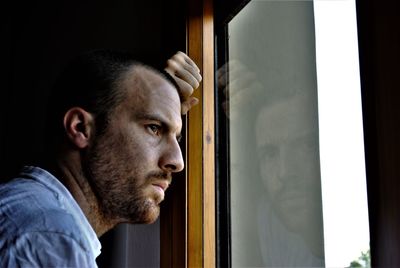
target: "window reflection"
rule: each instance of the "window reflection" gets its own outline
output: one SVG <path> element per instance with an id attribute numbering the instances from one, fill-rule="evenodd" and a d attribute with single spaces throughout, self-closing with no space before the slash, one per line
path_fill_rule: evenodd
<path id="1" fill-rule="evenodd" d="M 229 41 L 229 62 L 218 70 L 218 87 L 226 97 L 222 105 L 228 120 L 229 132 L 231 247 L 231 262 L 233 267 L 345 267 L 362 255 L 367 257 L 369 238 L 365 180 L 360 97 L 358 71 L 354 0 L 334 1 L 263 1 L 252 0 L 228 23 Z"/>
<path id="2" fill-rule="evenodd" d="M 268 105 L 263 106 L 256 117 L 255 126 L 256 146 L 258 153 L 260 178 L 264 186 L 265 194 L 259 203 L 258 214 L 258 231 L 260 235 L 260 245 L 264 263 L 270 266 L 324 266 L 324 259 L 322 209 L 318 144 L 317 109 L 315 99 L 303 94 L 295 94 L 285 99 L 278 100 Z"/>
<path id="3" fill-rule="evenodd" d="M 324 249 L 319 150 L 317 86 L 315 59 L 315 44 L 313 17 L 313 4 L 309 1 L 251 1 L 229 24 L 229 52 L 230 62 L 219 70 L 219 87 L 226 93 L 227 101 L 223 104 L 230 122 L 230 132 L 232 263 L 233 267 L 253 266 L 270 267 L 324 267 Z"/>

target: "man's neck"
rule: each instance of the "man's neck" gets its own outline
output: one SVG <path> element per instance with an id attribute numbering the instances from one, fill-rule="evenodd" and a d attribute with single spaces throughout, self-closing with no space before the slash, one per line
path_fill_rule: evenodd
<path id="1" fill-rule="evenodd" d="M 46 169 L 56 176 L 61 183 L 66 187 L 80 207 L 92 227 L 98 236 L 99 237 L 114 227 L 117 223 L 112 222 L 107 220 L 100 207 L 99 202 L 90 185 L 83 173 L 80 165 L 75 165 L 68 161 L 62 159 L 51 165 L 46 165 Z"/>

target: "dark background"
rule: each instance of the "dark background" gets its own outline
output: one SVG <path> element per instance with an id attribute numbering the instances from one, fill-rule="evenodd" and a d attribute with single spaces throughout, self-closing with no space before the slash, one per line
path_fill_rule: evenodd
<path id="1" fill-rule="evenodd" d="M 11 5 L 1 8 L 1 62 L 1 113 L 2 123 L 0 127 L 1 138 L 0 159 L 2 166 L 0 177 L 4 179 L 17 171 L 21 165 L 35 161 L 42 152 L 43 122 L 47 95 L 57 76 L 68 61 L 82 51 L 100 48 L 107 48 L 127 50 L 139 55 L 143 54 L 147 55 L 151 54 L 158 58 L 166 59 L 177 51 L 185 49 L 185 18 L 183 1 L 130 1 L 126 0 L 100 1 L 73 1 L 60 0 L 47 3 L 36 1 L 13 1 Z"/>
<path id="2" fill-rule="evenodd" d="M 400 42 L 400 29 L 399 2 L 395 0 L 380 1 L 376 0 L 356 0 L 359 43 L 360 69 L 363 109 L 365 150 L 369 211 L 372 267 L 400 267 L 400 159 L 399 155 L 400 149 L 400 88 L 399 84 Z"/>
<path id="3" fill-rule="evenodd" d="M 178 50 L 185 50 L 186 31 L 185 2 L 181 0 L 165 1 L 159 0 L 147 1 L 121 0 L 75 1 L 59 0 L 51 1 L 9 1 L 8 5 L 2 4 L 0 11 L 0 76 L 1 80 L 0 101 L 0 115 L 1 119 L 0 130 L 0 180 L 6 181 L 19 170 L 22 165 L 36 163 L 42 153 L 46 99 L 55 80 L 67 62 L 73 57 L 86 50 L 104 48 L 126 50 L 138 55 L 151 55 L 164 61 Z M 100 267 L 159 266 L 159 222 L 148 226 L 122 225 L 102 237 L 103 248 L 101 256 L 98 260 Z"/>

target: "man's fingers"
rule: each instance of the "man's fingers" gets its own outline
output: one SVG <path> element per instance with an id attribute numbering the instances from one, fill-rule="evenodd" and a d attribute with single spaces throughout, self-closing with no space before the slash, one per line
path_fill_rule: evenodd
<path id="1" fill-rule="evenodd" d="M 193 89 L 195 89 L 199 87 L 201 79 L 200 80 L 195 77 L 188 72 L 189 71 L 183 70 L 177 71 L 175 75 L 179 78 L 185 81 L 193 87 Z"/>
<path id="2" fill-rule="evenodd" d="M 186 80 L 195 88 L 197 88 L 202 79 L 202 78 L 199 72 L 194 67 L 189 65 L 185 62 L 180 62 L 176 60 L 172 59 L 167 60 L 167 65 L 166 70 L 172 75 L 174 75 L 182 79 Z"/>
<path id="3" fill-rule="evenodd" d="M 196 64 L 185 54 L 182 52 L 177 52 L 172 58 L 168 60 L 167 64 L 168 64 L 167 68 L 168 68 L 176 73 L 186 73 L 185 77 L 188 73 L 192 76 L 199 82 L 203 79 L 202 78 L 200 74 L 200 71 Z M 181 78 L 185 78 L 182 75 Z"/>
<path id="4" fill-rule="evenodd" d="M 165 71 L 170 74 L 175 81 L 178 87 L 178 91 L 181 99 L 181 110 L 182 114 L 186 114 L 190 109 L 190 108 L 198 103 L 198 99 L 191 96 L 196 88 L 198 88 L 202 79 L 200 72 L 200 70 L 192 59 L 191 59 L 184 53 L 179 51 L 167 61 L 167 65 Z"/>
<path id="5" fill-rule="evenodd" d="M 199 73 L 193 73 L 187 69 L 183 68 L 181 64 L 175 61 L 170 59 L 167 63 L 168 63 L 168 67 L 165 70 L 176 79 L 177 78 L 185 81 L 193 87 L 194 89 L 198 87 L 201 80 L 201 77 Z"/>
<path id="6" fill-rule="evenodd" d="M 194 92 L 194 88 L 188 83 L 184 80 L 181 79 L 175 76 L 174 78 L 179 88 L 179 94 L 182 99 L 182 101 L 186 101 L 193 93 Z"/>
<path id="7" fill-rule="evenodd" d="M 183 59 L 188 65 L 193 67 L 199 74 L 200 70 L 193 60 L 184 53 L 180 51 L 179 50 L 176 54 L 176 55 L 179 59 Z"/>

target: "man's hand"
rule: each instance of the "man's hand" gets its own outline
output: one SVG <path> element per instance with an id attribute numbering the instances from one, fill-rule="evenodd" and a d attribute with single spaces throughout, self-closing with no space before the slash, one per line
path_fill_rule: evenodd
<path id="1" fill-rule="evenodd" d="M 237 120 L 240 115 L 246 114 L 245 111 L 250 107 L 256 107 L 258 101 L 263 99 L 261 97 L 267 93 L 264 88 L 257 78 L 255 73 L 250 70 L 246 65 L 237 60 L 231 60 L 217 70 L 217 80 L 218 90 L 221 90 L 226 99 L 222 103 L 222 107 L 227 117 L 231 120 Z"/>
<path id="2" fill-rule="evenodd" d="M 183 115 L 187 113 L 190 109 L 190 108 L 198 103 L 198 99 L 192 96 L 191 96 L 196 88 L 198 87 L 202 79 L 199 68 L 197 66 L 185 53 L 179 51 L 171 58 L 167 62 L 167 66 L 164 70 L 171 75 L 171 76 L 176 82 L 179 88 L 178 90 L 181 100 L 181 112 Z"/>

